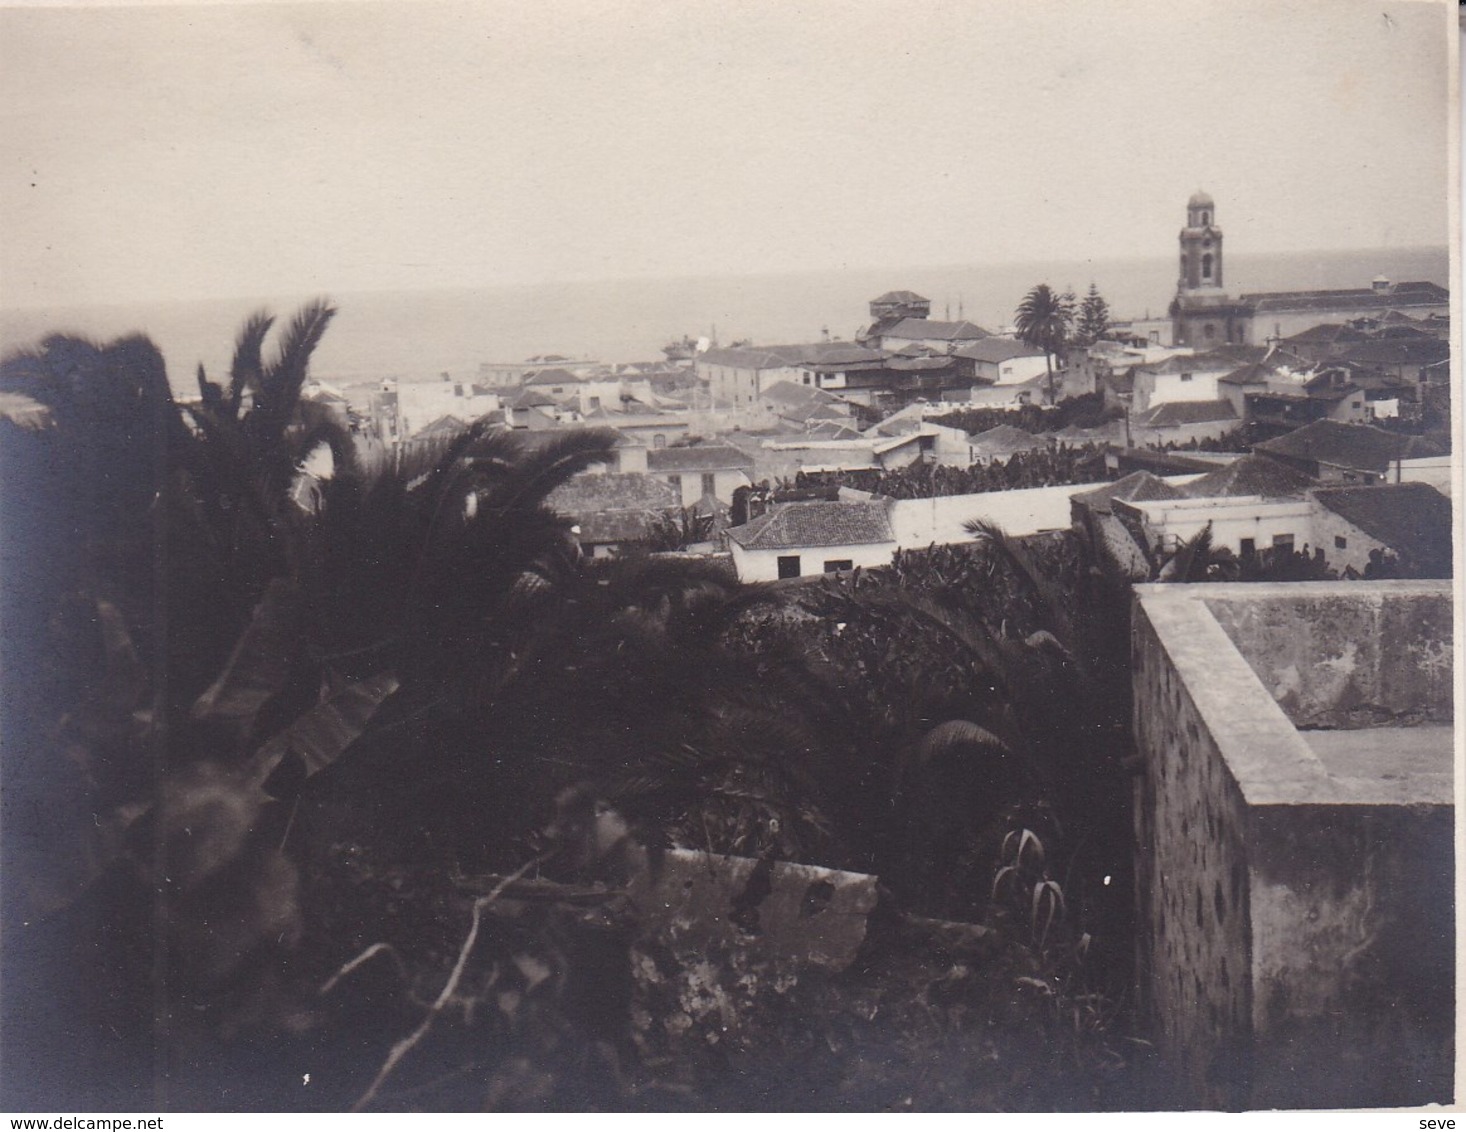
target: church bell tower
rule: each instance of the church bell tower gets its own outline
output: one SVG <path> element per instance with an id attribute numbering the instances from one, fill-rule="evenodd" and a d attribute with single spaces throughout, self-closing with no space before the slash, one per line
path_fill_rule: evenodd
<path id="1" fill-rule="evenodd" d="M 1215 202 L 1206 192 L 1198 191 L 1187 201 L 1187 222 L 1179 236 L 1180 265 L 1176 296 L 1171 305 L 1174 344 L 1204 350 L 1225 344 L 1246 342 L 1248 335 L 1248 313 L 1244 306 L 1230 299 L 1223 288 L 1222 230 L 1216 223 Z"/>
<path id="2" fill-rule="evenodd" d="M 1215 223 L 1215 206 L 1211 196 L 1199 190 L 1188 201 L 1186 227 L 1180 232 L 1180 277 L 1177 290 L 1182 293 L 1206 289 L 1220 290 L 1223 285 L 1222 245 L 1223 233 Z"/>

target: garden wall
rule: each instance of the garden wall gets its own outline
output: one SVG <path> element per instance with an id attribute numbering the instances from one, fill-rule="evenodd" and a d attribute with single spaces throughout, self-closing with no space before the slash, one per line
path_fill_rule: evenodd
<path id="1" fill-rule="evenodd" d="M 1139 980 L 1167 1059 L 1197 1105 L 1207 1107 L 1341 1107 L 1412 1104 L 1451 1099 L 1454 966 L 1452 758 L 1450 715 L 1450 583 L 1353 583 L 1137 586 L 1133 626 L 1135 736 L 1142 767 L 1136 791 Z M 1370 730 L 1300 731 L 1294 721 L 1340 727 L 1386 722 Z"/>

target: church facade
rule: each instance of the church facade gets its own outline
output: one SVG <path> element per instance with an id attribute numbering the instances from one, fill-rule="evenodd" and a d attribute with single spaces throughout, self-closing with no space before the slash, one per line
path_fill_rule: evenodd
<path id="1" fill-rule="evenodd" d="M 1173 344 L 1205 350 L 1228 344 L 1267 345 L 1324 323 L 1341 324 L 1360 319 L 1382 319 L 1394 312 L 1416 320 L 1449 315 L 1449 291 L 1430 282 L 1392 283 L 1380 276 L 1368 288 L 1337 290 L 1255 293 L 1232 298 L 1224 288 L 1223 231 L 1217 223 L 1215 201 L 1200 190 L 1187 202 L 1187 221 L 1179 236 L 1180 254 L 1178 289 L 1170 308 Z"/>

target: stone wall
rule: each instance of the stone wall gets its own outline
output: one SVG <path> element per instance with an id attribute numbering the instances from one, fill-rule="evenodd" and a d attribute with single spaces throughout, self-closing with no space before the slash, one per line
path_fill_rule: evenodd
<path id="1" fill-rule="evenodd" d="M 1137 748 L 1146 758 L 1146 773 L 1136 780 L 1137 833 L 1138 985 L 1173 1066 L 1185 1082 L 1184 1092 L 1208 1107 L 1239 1108 L 1250 1090 L 1250 1063 L 1246 1048 L 1252 1010 L 1246 842 L 1247 803 L 1189 688 L 1153 624 L 1169 613 L 1137 606 L 1133 629 L 1134 722 Z M 1187 662 L 1202 665 L 1226 639 L 1218 628 L 1214 634 L 1184 637 L 1171 647 L 1187 650 Z"/>
<path id="2" fill-rule="evenodd" d="M 1347 728 L 1383 724 L 1449 723 L 1453 717 L 1453 669 L 1452 604 L 1450 590 L 1438 582 L 1393 582 L 1387 586 L 1350 584 L 1303 589 L 1289 584 L 1253 586 L 1207 596 L 1206 607 L 1295 726 L 1303 728 Z"/>
<path id="3" fill-rule="evenodd" d="M 1140 978 L 1168 1063 L 1199 1107 L 1340 1107 L 1418 1104 L 1451 1099 L 1454 1020 L 1454 883 L 1451 731 L 1451 609 L 1450 583 L 1350 583 L 1137 586 L 1133 628 L 1136 743 L 1143 765 L 1136 798 Z M 1371 725 L 1371 730 L 1300 731 L 1295 724 L 1338 727 Z"/>

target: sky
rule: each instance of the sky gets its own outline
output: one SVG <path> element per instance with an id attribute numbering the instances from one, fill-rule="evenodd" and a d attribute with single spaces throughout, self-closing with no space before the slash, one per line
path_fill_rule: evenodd
<path id="1" fill-rule="evenodd" d="M 267 294 L 514 285 L 569 280 L 1138 256 L 1172 245 L 1192 191 L 1210 191 L 1230 244 L 1260 252 L 1447 244 L 1449 47 L 1455 5 L 1407 0 L 1124 0 L 958 0 L 818 0 L 572 0 L 360 3 L 0 6 L 0 307 L 68 305 Z"/>

